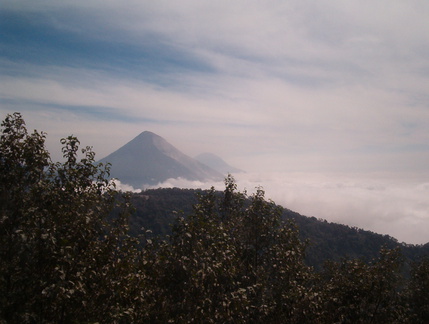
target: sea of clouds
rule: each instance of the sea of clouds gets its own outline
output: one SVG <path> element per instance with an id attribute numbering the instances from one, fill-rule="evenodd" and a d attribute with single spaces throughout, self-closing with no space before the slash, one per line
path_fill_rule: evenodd
<path id="1" fill-rule="evenodd" d="M 429 182 L 424 182 L 415 177 L 383 175 L 350 175 L 306 173 L 265 172 L 253 173 L 241 173 L 234 175 L 239 191 L 246 190 L 249 195 L 255 192 L 256 188 L 263 187 L 267 198 L 272 200 L 278 204 L 306 216 L 312 216 L 332 222 L 354 226 L 382 234 L 390 235 L 399 241 L 411 244 L 424 244 L 429 242 L 429 202 L 427 198 L 429 194 Z M 213 186 L 218 190 L 223 190 L 224 186 L 223 182 L 209 182 L 191 181 L 184 179 L 169 179 L 164 182 L 143 189 L 164 188 L 199 188 L 208 189 Z M 131 187 L 118 183 L 118 187 L 123 190 L 140 191 Z"/>

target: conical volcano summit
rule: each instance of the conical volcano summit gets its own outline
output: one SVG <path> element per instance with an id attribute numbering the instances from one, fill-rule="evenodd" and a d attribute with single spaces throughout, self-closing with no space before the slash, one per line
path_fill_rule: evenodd
<path id="1" fill-rule="evenodd" d="M 123 146 L 99 161 L 105 163 L 111 163 L 111 176 L 118 179 L 123 183 L 131 185 L 136 188 L 142 188 L 146 185 L 155 185 L 171 178 L 181 178 L 189 180 L 207 181 L 208 180 L 218 181 L 223 179 L 225 175 L 194 159 L 186 155 L 177 149 L 160 136 L 148 131 L 145 131 Z"/>

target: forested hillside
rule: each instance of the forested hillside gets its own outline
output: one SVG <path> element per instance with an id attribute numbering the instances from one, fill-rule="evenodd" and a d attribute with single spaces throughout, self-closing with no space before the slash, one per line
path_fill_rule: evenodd
<path id="1" fill-rule="evenodd" d="M 399 242 L 394 238 L 387 235 L 383 235 L 357 228 L 353 228 L 348 226 L 329 222 L 313 217 L 307 217 L 282 207 L 282 220 L 292 220 L 298 227 L 301 240 L 307 241 L 306 258 L 307 263 L 317 269 L 321 269 L 326 260 L 341 260 L 341 258 L 361 258 L 367 261 L 377 257 L 382 247 L 393 248 L 399 247 L 407 262 L 418 261 L 422 256 L 429 255 L 429 244 L 423 245 L 412 245 Z M 171 234 L 172 225 L 177 217 L 181 215 L 189 215 L 192 211 L 192 206 L 198 202 L 197 196 L 203 194 L 202 190 L 171 188 L 161 188 L 157 189 L 151 189 L 131 196 L 132 204 L 136 209 L 130 218 L 131 230 L 135 236 L 141 227 L 152 230 L 154 234 L 164 235 Z M 221 191 L 215 194 L 221 196 Z"/>
<path id="2" fill-rule="evenodd" d="M 382 246 L 376 257 L 366 260 L 351 258 L 328 262 L 317 272 L 305 262 L 306 244 L 300 236 L 298 228 L 289 218 L 301 218 L 266 199 L 261 189 L 251 196 L 238 191 L 232 176 L 226 179 L 224 192 L 202 191 L 192 198 L 194 191 L 173 189 L 148 191 L 132 197 L 116 190 L 113 182 L 109 180 L 109 166 L 95 163 L 95 155 L 90 147 L 80 148 L 80 141 L 72 136 L 62 139 L 64 163 L 53 163 L 45 146 L 45 133 L 28 133 L 21 114 L 7 115 L 1 126 L 0 158 L 0 323 L 317 323 L 429 323 L 429 258 L 408 264 L 410 271 L 405 275 L 401 247 Z M 365 232 L 335 225 L 327 235 L 338 235 L 343 239 L 348 231 L 358 236 L 350 242 L 366 241 Z M 308 218 L 302 218 L 312 224 L 300 234 L 319 232 L 329 224 Z M 163 233 L 167 219 L 174 223 L 168 236 L 142 231 L 137 227 L 144 225 Z M 352 248 L 346 245 L 342 250 L 338 246 L 327 251 L 334 259 Z M 332 243 L 314 245 L 316 261 L 325 246 L 336 246 Z M 375 236 L 381 240 L 373 243 L 394 242 L 387 237 Z M 175 206 L 183 207 L 183 215 L 173 213 Z M 132 214 L 133 235 L 129 230 L 128 221 Z M 168 196 L 167 202 L 160 198 L 157 194 Z M 143 217 L 146 212 L 152 217 Z"/>

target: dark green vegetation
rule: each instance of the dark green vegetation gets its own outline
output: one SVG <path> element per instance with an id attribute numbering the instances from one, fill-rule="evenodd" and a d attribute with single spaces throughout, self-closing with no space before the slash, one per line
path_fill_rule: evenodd
<path id="1" fill-rule="evenodd" d="M 16 114 L 6 118 L 2 125 L 0 150 L 0 323 L 236 323 L 427 323 L 429 319 L 429 262 L 426 258 L 411 264 L 409 273 L 405 274 L 401 248 L 382 247 L 377 256 L 369 260 L 343 259 L 329 262 L 317 272 L 305 262 L 306 243 L 302 241 L 296 225 L 284 218 L 282 208 L 264 198 L 264 192 L 260 190 L 250 197 L 237 191 L 233 178 L 227 178 L 225 190 L 220 194 L 212 190 L 200 192 L 192 208 L 183 207 L 186 217 L 176 215 L 170 235 L 161 237 L 136 229 L 145 209 L 154 211 L 151 224 L 157 224 L 160 233 L 176 207 L 162 199 L 155 201 L 150 191 L 131 197 L 117 192 L 108 178 L 108 167 L 94 164 L 94 154 L 89 147 L 79 151 L 77 138 L 72 137 L 62 140 L 65 163 L 52 163 L 44 146 L 45 134 L 36 132 L 28 134 L 21 116 Z M 316 242 L 313 248 L 317 263 L 325 246 L 331 248 L 326 252 L 335 257 L 335 243 Z M 307 219 L 310 223 L 303 232 L 322 232 L 326 224 Z M 137 211 L 131 222 L 135 234 L 129 235 L 128 219 L 132 212 L 129 201 L 136 202 Z M 180 205 L 181 197 L 193 192 L 178 190 L 170 199 Z M 364 240 L 356 230 L 348 229 L 357 236 L 352 241 Z M 286 211 L 292 218 L 299 219 L 296 214 Z"/>
<path id="2" fill-rule="evenodd" d="M 382 246 L 390 249 L 399 248 L 406 262 L 411 263 L 419 260 L 424 256 L 429 255 L 429 243 L 424 245 L 412 245 L 400 243 L 395 239 L 387 235 L 381 235 L 373 232 L 321 220 L 314 217 L 306 217 L 287 209 L 281 208 L 281 219 L 286 222 L 291 221 L 299 227 L 299 236 L 302 242 L 307 242 L 305 257 L 306 263 L 317 270 L 321 270 L 326 260 L 339 261 L 343 258 L 361 258 L 367 262 L 377 257 Z M 171 235 L 171 227 L 178 215 L 189 215 L 192 211 L 192 206 L 198 202 L 198 196 L 209 192 L 200 190 L 172 188 L 160 188 L 147 190 L 141 193 L 131 195 L 131 201 L 136 211 L 130 216 L 130 227 L 133 234 L 137 234 L 141 227 L 149 228 L 157 235 Z M 215 194 L 219 200 L 223 193 L 217 191 Z M 250 205 L 250 200 L 245 203 Z"/>

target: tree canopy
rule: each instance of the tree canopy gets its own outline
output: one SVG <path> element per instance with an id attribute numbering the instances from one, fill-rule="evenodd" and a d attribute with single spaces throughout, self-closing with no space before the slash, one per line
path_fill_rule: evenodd
<path id="1" fill-rule="evenodd" d="M 109 166 L 95 162 L 95 155 L 90 147 L 80 148 L 80 141 L 72 136 L 62 139 L 64 162 L 52 162 L 44 143 L 47 134 L 36 132 L 28 133 L 21 114 L 7 115 L 1 125 L 0 160 L 0 323 L 426 323 L 428 319 L 429 269 L 427 259 L 414 264 L 409 277 L 403 277 L 402 258 L 398 249 L 382 249 L 379 256 L 368 263 L 356 258 L 327 263 L 322 272 L 316 272 L 304 262 L 307 243 L 301 241 L 297 226 L 281 219 L 282 208 L 266 198 L 261 187 L 252 195 L 239 191 L 232 176 L 225 178 L 225 190 L 219 194 L 215 190 L 201 191 L 192 209 L 185 215 L 178 214 L 170 236 L 158 237 L 150 234 L 149 229 L 129 234 L 128 217 L 132 212 L 129 196 L 116 190 L 114 182 L 109 179 Z"/>
<path id="2" fill-rule="evenodd" d="M 43 322 L 76 322 L 96 321 L 102 317 L 107 321 L 126 317 L 122 299 L 130 298 L 127 293 L 133 289 L 129 275 L 133 269 L 133 259 L 128 257 L 135 247 L 134 240 L 127 236 L 127 218 L 129 208 L 123 199 L 121 211 L 115 219 L 109 219 L 109 215 L 119 202 L 113 181 L 107 180 L 108 166 L 94 164 L 94 153 L 89 146 L 79 151 L 79 140 L 72 136 L 62 140 L 65 163 L 52 163 L 44 144 L 46 134 L 35 132 L 29 135 L 20 114 L 16 113 L 3 121 L 0 145 L 0 259 L 0 281 L 1 317 L 6 323 Z"/>

